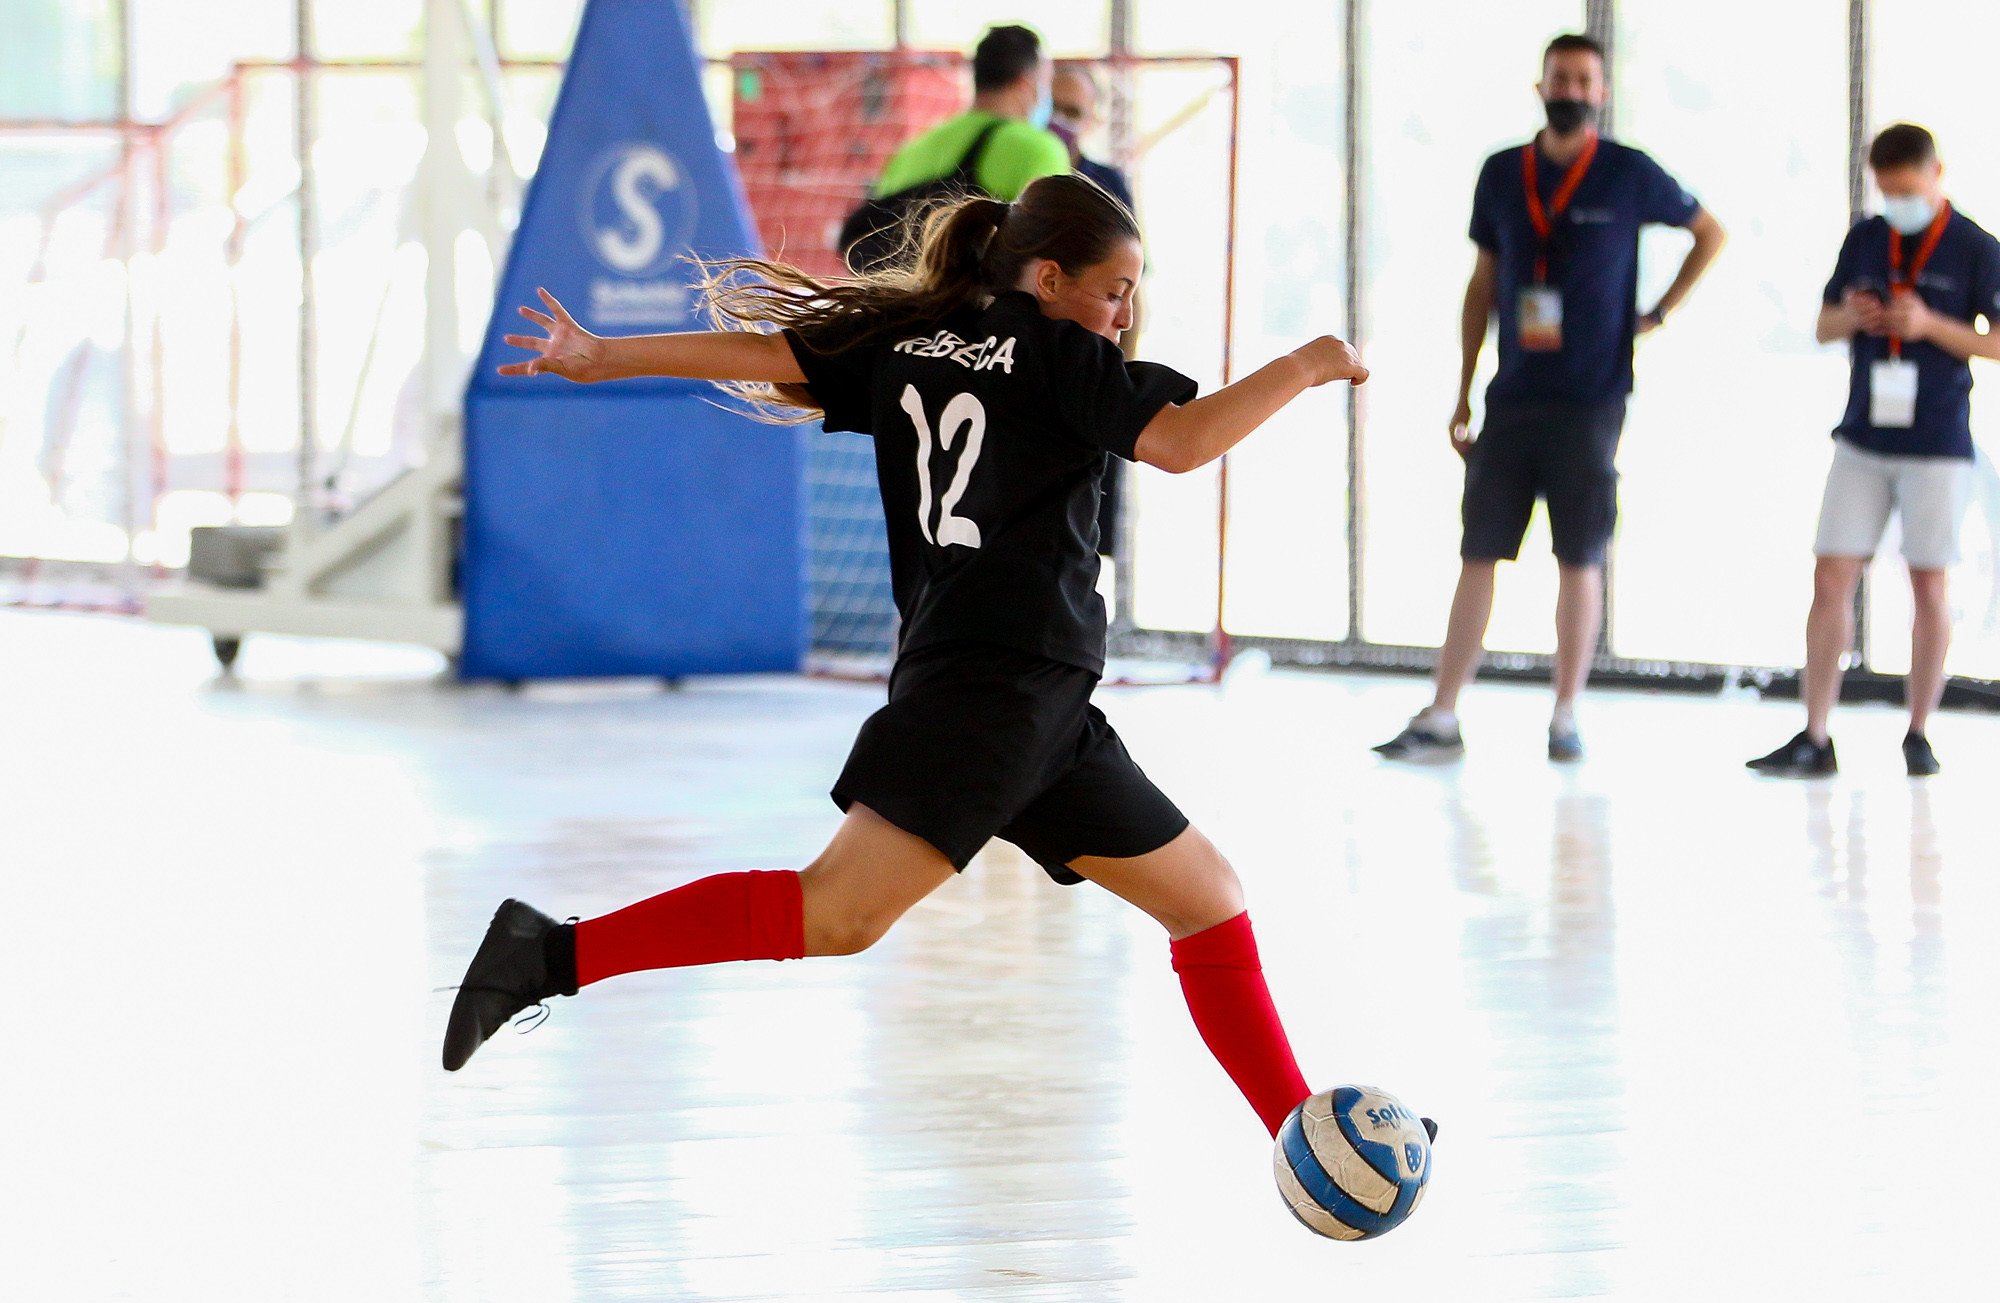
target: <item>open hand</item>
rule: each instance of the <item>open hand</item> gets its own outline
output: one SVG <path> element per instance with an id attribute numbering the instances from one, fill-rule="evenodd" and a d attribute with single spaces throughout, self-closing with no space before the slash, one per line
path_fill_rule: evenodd
<path id="1" fill-rule="evenodd" d="M 1369 370 L 1362 365 L 1357 351 L 1348 343 L 1332 336 L 1320 336 L 1295 351 L 1313 369 L 1313 387 L 1345 379 L 1357 385 L 1367 381 Z"/>
<path id="2" fill-rule="evenodd" d="M 549 311 L 545 313 L 526 306 L 518 308 L 519 314 L 543 328 L 547 336 L 505 334 L 502 341 L 511 346 L 533 351 L 537 357 L 500 366 L 498 372 L 504 375 L 530 376 L 546 373 L 558 375 L 577 383 L 589 383 L 608 378 L 603 367 L 603 340 L 579 326 L 549 291 L 538 286 L 537 294 Z"/>

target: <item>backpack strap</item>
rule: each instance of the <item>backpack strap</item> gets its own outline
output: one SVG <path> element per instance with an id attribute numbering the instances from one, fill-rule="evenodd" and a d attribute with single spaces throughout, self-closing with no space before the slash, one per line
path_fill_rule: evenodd
<path id="1" fill-rule="evenodd" d="M 976 179 L 977 168 L 991 139 L 1007 120 L 997 118 L 985 126 L 973 140 L 961 158 L 957 166 L 946 180 L 961 189 L 983 192 Z"/>

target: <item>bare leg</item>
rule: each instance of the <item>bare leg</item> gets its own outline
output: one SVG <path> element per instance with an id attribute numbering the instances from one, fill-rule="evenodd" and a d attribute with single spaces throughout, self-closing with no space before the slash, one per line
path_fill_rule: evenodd
<path id="1" fill-rule="evenodd" d="M 1179 940 L 1226 921 L 1245 911 L 1242 886 L 1229 862 L 1197 829 L 1190 827 L 1168 845 L 1146 855 L 1129 858 L 1082 857 L 1070 863 L 1069 868 L 1143 911 L 1162 925 L 1172 940 Z"/>
<path id="2" fill-rule="evenodd" d="M 1853 595 L 1868 558 L 1827 556 L 1816 558 L 1814 597 L 1807 625 L 1807 657 L 1803 675 L 1802 694 L 1807 714 L 1806 734 L 1815 744 L 1826 744 L 1831 713 L 1838 700 L 1845 656 L 1853 644 Z"/>
<path id="3" fill-rule="evenodd" d="M 1483 653 L 1483 643 L 1492 612 L 1497 560 L 1465 557 L 1453 599 L 1444 646 L 1440 652 L 1436 670 L 1433 709 L 1455 713 L 1458 697 L 1475 675 Z"/>
<path id="4" fill-rule="evenodd" d="M 1586 684 L 1597 648 L 1603 613 L 1602 568 L 1597 566 L 1559 565 L 1559 588 L 1556 613 L 1557 639 L 1555 690 L 1557 710 L 1571 708 Z"/>
<path id="5" fill-rule="evenodd" d="M 858 954 L 880 939 L 905 912 L 955 875 L 952 864 L 942 853 L 922 839 L 900 829 L 865 806 L 854 804 L 827 847 L 800 875 L 806 956 Z"/>
<path id="6" fill-rule="evenodd" d="M 1240 886 L 1229 864 L 1198 831 L 1190 827 L 1170 844 L 1146 855 L 1124 859 L 1086 857 L 1072 862 L 1069 867 L 1148 913 L 1168 931 L 1172 961 L 1198 1033 L 1270 1134 L 1275 1135 L 1291 1111 L 1310 1094 L 1268 990 Z"/>
<path id="7" fill-rule="evenodd" d="M 1914 605 L 1911 667 L 1906 683 L 1906 693 L 1910 715 L 1909 732 L 1923 736 L 1929 718 L 1941 699 L 1945 680 L 1945 663 L 1951 635 L 1951 620 L 1947 595 L 1947 571 L 1911 568 L 1910 575 Z"/>

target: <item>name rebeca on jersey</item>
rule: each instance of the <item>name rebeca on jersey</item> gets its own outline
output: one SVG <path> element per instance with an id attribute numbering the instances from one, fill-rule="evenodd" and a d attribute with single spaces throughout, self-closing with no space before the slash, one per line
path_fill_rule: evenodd
<path id="1" fill-rule="evenodd" d="M 1011 376 L 1014 364 L 1015 337 L 1009 336 L 1002 340 L 992 336 L 976 343 L 967 341 L 948 329 L 940 329 L 933 335 L 903 340 L 894 346 L 894 351 L 919 357 L 949 360 L 974 371 L 982 371 L 995 368 L 1001 369 Z"/>

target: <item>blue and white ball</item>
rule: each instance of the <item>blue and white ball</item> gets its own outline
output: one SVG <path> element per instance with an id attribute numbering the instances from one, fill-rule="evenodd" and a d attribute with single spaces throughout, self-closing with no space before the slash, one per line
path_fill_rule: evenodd
<path id="1" fill-rule="evenodd" d="M 1342 1086 L 1309 1097 L 1290 1114 L 1278 1133 L 1273 1160 L 1278 1187 L 1295 1218 L 1320 1235 L 1341 1240 L 1370 1239 L 1389 1232 L 1408 1218 L 1422 1200 L 1431 1173 L 1431 1141 L 1420 1117 L 1386 1092 L 1367 1086 Z"/>

